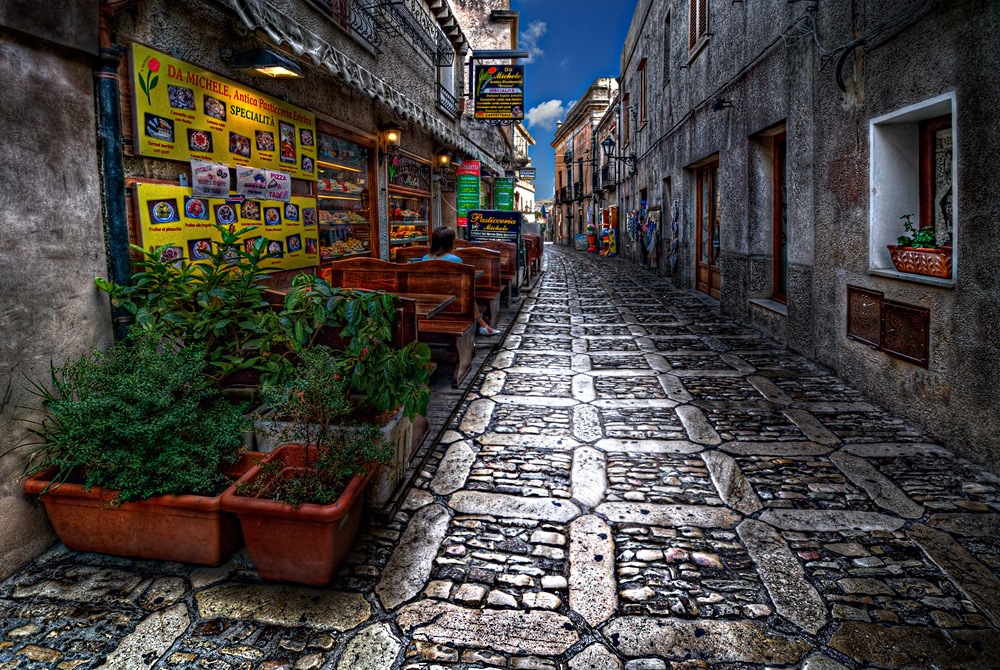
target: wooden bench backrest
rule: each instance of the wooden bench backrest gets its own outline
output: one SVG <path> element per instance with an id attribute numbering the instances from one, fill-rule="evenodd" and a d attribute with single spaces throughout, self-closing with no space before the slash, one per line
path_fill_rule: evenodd
<path id="1" fill-rule="evenodd" d="M 323 269 L 322 275 L 331 285 L 336 286 L 395 292 L 402 291 L 398 274 L 399 266 L 393 263 L 370 257 L 360 257 L 336 261 Z"/>
<path id="2" fill-rule="evenodd" d="M 456 296 L 456 300 L 442 311 L 438 316 L 459 317 L 472 319 L 478 312 L 475 300 L 475 267 L 468 264 L 437 260 L 409 264 L 402 266 L 398 264 L 401 285 L 401 291 L 410 293 L 449 294 Z"/>
<path id="3" fill-rule="evenodd" d="M 533 258 L 540 258 L 542 253 L 541 236 L 537 234 L 523 233 L 522 236 L 526 244 L 526 249 L 529 256 Z"/>
<path id="4" fill-rule="evenodd" d="M 491 249 L 476 247 L 465 247 L 455 252 L 462 259 L 463 263 L 473 265 L 478 271 L 482 271 L 483 275 L 477 280 L 477 286 L 488 291 L 499 290 L 501 285 L 501 253 Z"/>
<path id="5" fill-rule="evenodd" d="M 500 252 L 501 256 L 501 274 L 507 276 L 513 276 L 515 272 L 517 248 L 514 243 L 493 240 L 472 242 L 464 240 L 458 241 L 457 239 L 455 253 L 461 257 L 461 252 L 457 250 L 469 247 L 476 247 L 490 249 Z"/>
<path id="6" fill-rule="evenodd" d="M 421 258 L 429 252 L 429 247 L 425 245 L 415 245 L 411 246 L 401 247 L 394 250 L 394 256 L 393 260 L 397 263 L 407 263 L 413 260 L 417 260 Z"/>

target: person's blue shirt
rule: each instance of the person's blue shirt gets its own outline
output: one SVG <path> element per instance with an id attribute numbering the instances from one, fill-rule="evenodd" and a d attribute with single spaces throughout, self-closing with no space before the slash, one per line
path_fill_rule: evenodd
<path id="1" fill-rule="evenodd" d="M 422 261 L 431 260 L 440 260 L 458 263 L 463 263 L 462 259 L 458 256 L 452 253 L 447 253 L 440 256 L 434 257 L 429 254 L 425 254 L 421 259 Z"/>

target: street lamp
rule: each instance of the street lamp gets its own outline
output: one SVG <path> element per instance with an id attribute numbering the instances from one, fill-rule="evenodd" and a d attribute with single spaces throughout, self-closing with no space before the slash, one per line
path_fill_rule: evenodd
<path id="1" fill-rule="evenodd" d="M 607 136 L 601 143 L 602 148 L 606 157 L 610 159 L 615 159 L 623 162 L 631 168 L 630 173 L 633 174 L 637 171 L 635 167 L 637 160 L 635 154 L 624 155 L 622 156 L 614 155 L 615 143 L 611 136 Z"/>

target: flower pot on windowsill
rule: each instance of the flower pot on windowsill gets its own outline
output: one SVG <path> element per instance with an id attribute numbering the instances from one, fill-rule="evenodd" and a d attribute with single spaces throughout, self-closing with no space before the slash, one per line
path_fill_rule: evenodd
<path id="1" fill-rule="evenodd" d="M 952 278 L 952 246 L 946 246 L 927 248 L 923 248 L 895 245 L 886 245 L 889 250 L 892 262 L 897 271 L 946 279 Z"/>
<path id="2" fill-rule="evenodd" d="M 236 494 L 239 483 L 251 482 L 260 475 L 261 467 L 256 465 L 222 495 L 222 509 L 233 513 L 239 518 L 248 551 L 261 579 L 319 586 L 328 584 L 352 547 L 357 534 L 363 510 L 365 488 L 372 471 L 353 477 L 335 502 L 328 505 L 306 503 L 296 506 L 278 500 Z M 279 447 L 263 459 L 262 464 L 276 460 L 284 464 L 283 475 L 291 477 L 304 468 L 306 451 L 300 444 L 287 444 Z M 315 460 L 315 448 L 310 448 L 313 454 Z"/>
<path id="3" fill-rule="evenodd" d="M 155 496 L 146 500 L 116 503 L 117 492 L 99 487 L 86 490 L 81 484 L 68 481 L 60 484 L 51 482 L 57 468 L 51 468 L 28 477 L 23 486 L 25 493 L 39 495 L 55 533 L 63 544 L 71 550 L 204 565 L 219 565 L 229 557 L 242 541 L 238 519 L 221 510 L 221 496 L 177 495 Z M 248 452 L 226 472 L 237 479 L 259 462 L 263 454 Z"/>

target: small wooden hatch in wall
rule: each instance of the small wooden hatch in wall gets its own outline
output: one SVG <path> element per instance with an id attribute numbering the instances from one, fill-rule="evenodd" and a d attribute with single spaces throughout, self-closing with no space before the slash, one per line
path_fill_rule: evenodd
<path id="1" fill-rule="evenodd" d="M 929 309 L 885 299 L 883 293 L 848 285 L 847 336 L 902 360 L 924 367 L 929 367 L 929 333 L 930 313 Z"/>

